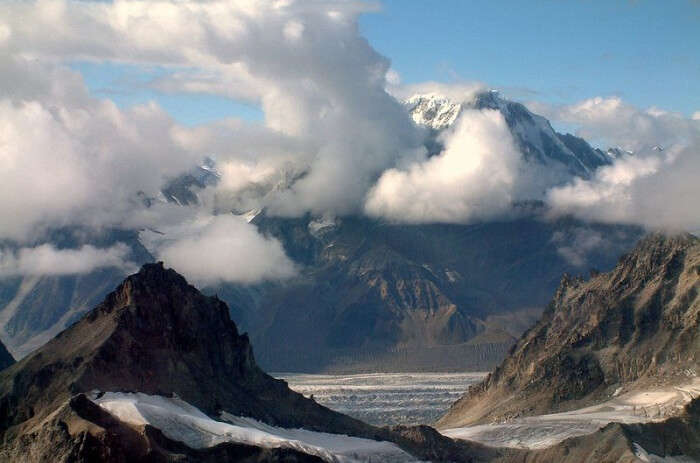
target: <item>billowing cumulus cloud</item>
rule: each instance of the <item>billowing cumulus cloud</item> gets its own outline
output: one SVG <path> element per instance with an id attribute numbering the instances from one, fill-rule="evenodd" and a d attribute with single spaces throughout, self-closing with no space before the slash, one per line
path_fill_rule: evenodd
<path id="1" fill-rule="evenodd" d="M 4 43 L 6 49 L 51 59 L 103 59 L 169 66 L 174 72 L 155 83 L 162 89 L 173 91 L 206 92 L 254 102 L 263 108 L 267 129 L 296 138 L 299 147 L 293 160 L 294 181 L 271 198 L 268 206 L 271 213 L 297 215 L 305 212 L 345 214 L 359 210 L 366 191 L 381 172 L 406 156 L 415 156 L 421 149 L 421 131 L 414 126 L 402 106 L 385 91 L 389 61 L 374 50 L 358 32 L 357 15 L 373 6 L 359 2 L 199 1 L 118 1 L 111 3 L 70 2 L 57 0 L 50 2 L 13 3 L 0 18 L 10 32 Z M 236 143 L 217 155 L 217 159 L 239 163 Z M 237 178 L 220 185 L 241 185 L 242 179 Z M 259 180 L 253 167 L 250 184 Z M 240 175 L 240 169 L 229 169 L 232 175 Z M 256 158 L 265 158 L 267 153 L 259 151 Z"/>
<path id="2" fill-rule="evenodd" d="M 137 200 L 137 192 L 155 196 L 164 181 L 193 165 L 202 156 L 184 151 L 170 135 L 174 124 L 170 117 L 155 105 L 136 106 L 125 112 L 119 109 L 109 100 L 97 100 L 89 97 L 80 77 L 70 71 L 24 59 L 0 55 L 3 70 L 15 77 L 0 89 L 0 217 L 11 218 L 0 222 L 0 238 L 9 238 L 20 242 L 38 239 L 47 228 L 74 225 L 117 226 L 141 206 Z"/>
<path id="3" fill-rule="evenodd" d="M 136 266 L 128 260 L 130 248 L 122 243 L 118 243 L 108 248 L 99 248 L 89 245 L 74 249 L 58 249 L 50 244 L 45 244 L 34 247 L 26 247 L 15 250 L 8 248 L 0 250 L 0 277 L 34 275 L 64 275 L 85 274 L 100 268 L 111 267 L 120 269 L 127 273 L 136 270 Z"/>
<path id="4" fill-rule="evenodd" d="M 74 225 L 96 228 L 156 229 L 169 232 L 157 252 L 174 267 L 201 282 L 254 280 L 289 277 L 294 271 L 278 243 L 257 234 L 256 228 L 223 214 L 265 208 L 270 215 L 299 216 L 308 212 L 321 216 L 363 213 L 402 222 L 467 222 L 507 215 L 514 201 L 543 198 L 556 212 L 576 214 L 587 219 L 679 227 L 697 226 L 699 215 L 691 198 L 698 197 L 698 121 L 654 108 L 641 111 L 617 98 L 595 98 L 562 108 L 537 104 L 536 110 L 556 120 L 577 126 L 581 135 L 636 151 L 595 173 L 588 181 L 577 179 L 555 188 L 518 153 L 502 116 L 494 111 L 464 111 L 454 126 L 439 138 L 445 151 L 429 158 L 423 145 L 428 132 L 415 125 L 398 99 L 413 93 L 436 93 L 464 102 L 483 87 L 479 84 L 448 85 L 431 83 L 402 87 L 388 59 L 376 52 L 358 30 L 357 16 L 375 7 L 356 1 L 207 1 L 179 0 L 92 2 L 58 0 L 7 2 L 0 11 L 0 214 L 0 237 L 21 246 L 35 246 L 53 229 Z M 91 97 L 80 76 L 65 65 L 76 60 L 108 61 L 164 69 L 152 86 L 167 93 L 207 93 L 258 105 L 265 115 L 262 124 L 229 119 L 197 127 L 182 127 L 153 102 L 121 110 L 110 100 Z M 215 157 L 221 178 L 217 185 L 201 191 L 198 206 L 181 207 L 157 201 L 162 184 L 196 165 L 206 156 Z M 211 264 L 195 259 L 190 247 L 211 258 Z M 246 255 L 251 262 L 235 260 Z M 21 267 L 17 254 L 13 266 Z"/>
<path id="5" fill-rule="evenodd" d="M 296 271 L 294 264 L 287 258 L 279 241 L 260 235 L 255 227 L 241 218 L 230 215 L 220 215 L 185 224 L 169 232 L 161 243 L 157 243 L 155 253 L 165 264 L 186 276 L 189 280 L 205 285 L 210 285 L 225 282 L 249 283 L 265 280 L 285 279 L 294 275 Z"/>
<path id="6" fill-rule="evenodd" d="M 520 153 L 516 148 L 504 119 L 500 112 L 492 110 L 465 110 L 452 128 L 441 137 L 446 149 L 440 154 L 412 164 L 403 169 L 398 168 L 385 171 L 369 193 L 365 207 L 367 214 L 404 222 L 465 222 L 492 218 L 506 213 L 520 194 L 522 179 L 527 176 L 527 168 Z"/>
<path id="7" fill-rule="evenodd" d="M 643 110 L 627 104 L 617 97 L 590 99 L 574 105 L 554 108 L 538 104 L 539 109 L 553 118 L 578 125 L 580 135 L 604 137 L 612 144 L 632 152 L 621 154 L 612 165 L 600 168 L 590 180 L 574 179 L 568 184 L 548 190 L 546 199 L 556 212 L 572 213 L 589 220 L 639 224 L 651 228 L 697 230 L 700 226 L 700 209 L 695 198 L 700 197 L 700 128 L 700 121 L 654 108 Z"/>
<path id="8" fill-rule="evenodd" d="M 74 225 L 93 227 L 167 228 L 197 216 L 265 206 L 270 214 L 297 215 L 307 212 L 338 214 L 360 212 L 365 194 L 382 171 L 404 158 L 422 156 L 422 131 L 413 124 L 401 104 L 385 91 L 389 60 L 377 53 L 358 32 L 357 15 L 371 7 L 360 2 L 224 1 L 118 1 L 105 3 L 54 0 L 10 3 L 0 11 L 0 66 L 8 83 L 0 91 L 1 152 L 0 183 L 0 214 L 14 219 L 0 223 L 0 238 L 34 243 L 51 229 Z M 105 60 L 148 66 L 161 65 L 167 74 L 152 85 L 171 92 L 205 92 L 259 104 L 265 113 L 264 125 L 230 120 L 192 129 L 179 126 L 154 103 L 121 110 L 110 101 L 91 98 L 80 77 L 63 65 L 73 60 Z M 222 178 L 215 191 L 202 192 L 201 211 L 183 211 L 157 202 L 148 208 L 142 198 L 156 198 L 163 184 L 209 155 L 216 157 Z M 239 227 L 239 231 L 255 245 L 254 228 Z"/>
<path id="9" fill-rule="evenodd" d="M 680 114 L 666 111 L 656 108 L 641 109 L 627 103 L 618 97 L 595 97 L 572 105 L 556 106 L 540 103 L 527 104 L 532 110 L 552 120 L 563 122 L 578 127 L 578 135 L 588 139 L 605 141 L 611 146 L 619 146 L 627 150 L 638 151 L 658 145 L 663 146 L 688 142 L 698 135 L 698 122 L 687 118 Z"/>

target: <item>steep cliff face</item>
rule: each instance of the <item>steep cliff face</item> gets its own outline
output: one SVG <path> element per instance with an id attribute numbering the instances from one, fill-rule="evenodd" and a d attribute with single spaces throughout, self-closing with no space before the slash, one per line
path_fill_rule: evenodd
<path id="1" fill-rule="evenodd" d="M 224 411 L 232 415 L 250 417 L 272 425 L 374 437 L 376 429 L 323 407 L 290 390 L 284 382 L 270 377 L 258 368 L 247 336 L 239 334 L 235 325 L 230 319 L 228 307 L 217 298 L 204 296 L 174 271 L 163 268 L 162 264 L 147 264 L 136 274 L 129 277 L 96 308 L 40 349 L 16 364 L 0 372 L 0 427 L 6 451 L 19 454 L 29 448 L 20 443 L 33 441 L 31 437 L 39 428 L 46 443 L 57 437 L 49 429 L 78 436 L 82 430 L 94 430 L 83 436 L 106 444 L 102 439 L 113 438 L 112 434 L 102 434 L 106 426 L 120 431 L 125 423 L 110 425 L 105 418 L 96 423 L 90 418 L 92 406 L 78 399 L 81 394 L 93 396 L 101 391 L 136 392 L 166 397 L 175 397 L 216 418 Z M 142 428 L 139 435 L 143 445 L 149 447 L 152 443 Z M 55 421 L 57 414 L 65 414 L 67 419 Z M 71 423 L 75 423 L 78 434 L 71 430 Z"/>
<path id="2" fill-rule="evenodd" d="M 15 359 L 13 357 L 2 343 L 0 341 L 0 370 L 6 368 L 15 363 Z"/>
<path id="3" fill-rule="evenodd" d="M 552 301 L 539 322 L 522 336 L 499 367 L 483 382 L 468 391 L 439 422 L 440 426 L 449 427 L 572 409 L 606 398 L 620 391 L 686 381 L 700 370 L 700 241 L 692 235 L 670 236 L 652 235 L 642 240 L 632 252 L 622 257 L 612 272 L 597 275 L 586 281 L 565 277 Z"/>

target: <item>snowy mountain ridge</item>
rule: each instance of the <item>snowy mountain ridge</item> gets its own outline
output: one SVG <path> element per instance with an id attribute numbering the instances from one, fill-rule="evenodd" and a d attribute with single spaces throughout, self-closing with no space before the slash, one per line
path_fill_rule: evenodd
<path id="1" fill-rule="evenodd" d="M 530 111 L 522 104 L 502 98 L 497 91 L 492 90 L 476 94 L 472 99 L 460 102 L 451 101 L 448 97 L 436 93 L 416 94 L 407 99 L 404 103 L 415 123 L 437 132 L 436 136 L 454 124 L 465 109 L 481 110 L 490 109 L 499 111 L 503 116 L 518 147 L 527 161 L 541 164 L 556 171 L 561 171 L 562 179 L 572 176 L 589 178 L 597 168 L 611 163 L 614 158 L 611 154 L 592 147 L 584 140 L 571 134 L 561 134 L 556 132 L 547 119 Z"/>

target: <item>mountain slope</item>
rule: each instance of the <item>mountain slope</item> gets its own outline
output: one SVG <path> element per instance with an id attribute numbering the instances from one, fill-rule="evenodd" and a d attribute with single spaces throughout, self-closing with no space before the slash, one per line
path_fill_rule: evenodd
<path id="1" fill-rule="evenodd" d="M 611 272 L 596 275 L 587 281 L 565 277 L 553 300 L 538 323 L 522 336 L 499 367 L 480 384 L 471 388 L 438 423 L 440 427 L 454 427 L 515 417 L 569 410 L 590 404 L 623 392 L 641 390 L 661 384 L 678 384 L 686 381 L 700 368 L 700 239 L 688 234 L 672 237 L 655 234 L 643 239 L 633 251 L 623 257 Z"/>
<path id="2" fill-rule="evenodd" d="M 512 343 L 538 317 L 558 283 L 562 273 L 612 267 L 617 256 L 628 249 L 641 233 L 635 228 L 584 224 L 568 219 L 551 222 L 532 218 L 470 225 L 400 225 L 349 216 L 322 223 L 310 217 L 299 219 L 274 218 L 261 214 L 253 220 L 263 234 L 278 238 L 301 270 L 299 277 L 283 282 L 270 282 L 255 286 L 226 285 L 206 290 L 217 294 L 230 305 L 233 319 L 251 335 L 260 364 L 269 371 L 416 371 L 483 370 L 495 367 Z M 575 248 L 581 235 L 600 238 L 599 247 L 583 250 L 582 261 L 573 263 L 562 254 L 562 248 Z"/>
<path id="3" fill-rule="evenodd" d="M 216 416 L 223 410 L 232 414 L 251 417 L 276 425 L 326 430 L 353 434 L 373 432 L 371 428 L 355 420 L 331 411 L 289 390 L 284 382 L 269 377 L 256 366 L 247 336 L 238 334 L 236 327 L 229 318 L 227 305 L 217 299 L 204 296 L 173 271 L 164 269 L 161 264 L 147 264 L 136 274 L 129 277 L 97 307 L 78 322 L 31 355 L 0 373 L 0 430 L 10 437 L 37 424 L 77 394 L 93 391 L 132 391 L 169 397 L 174 394 L 208 414 Z"/>

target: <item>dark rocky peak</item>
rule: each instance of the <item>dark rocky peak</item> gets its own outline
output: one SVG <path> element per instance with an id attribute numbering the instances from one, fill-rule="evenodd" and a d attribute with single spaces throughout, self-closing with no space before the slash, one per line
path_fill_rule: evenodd
<path id="1" fill-rule="evenodd" d="M 700 244 L 700 239 L 689 233 L 668 234 L 659 232 L 650 234 L 643 238 L 631 252 L 623 256 L 620 260 L 621 265 L 634 265 L 639 266 L 640 264 L 653 265 L 657 265 L 671 258 L 678 253 L 682 253 L 694 246 Z"/>
<path id="2" fill-rule="evenodd" d="M 93 320 L 108 314 L 113 314 L 117 317 L 123 317 L 123 322 L 129 318 L 121 314 L 126 307 L 132 315 L 137 316 L 139 323 L 130 328 L 163 330 L 161 334 L 172 336 L 201 329 L 230 331 L 233 336 L 238 336 L 235 324 L 230 320 L 227 305 L 216 297 L 206 297 L 174 270 L 165 268 L 162 262 L 145 264 L 137 273 L 126 278 L 87 318 Z M 129 325 L 122 326 L 128 329 Z"/>
<path id="3" fill-rule="evenodd" d="M 353 434 L 373 435 L 374 431 L 362 423 L 329 410 L 290 390 L 284 382 L 270 377 L 257 367 L 247 335 L 239 335 L 236 326 L 229 317 L 228 307 L 216 297 L 205 296 L 174 271 L 157 264 L 145 264 L 139 272 L 126 278 L 103 302 L 79 321 L 25 359 L 0 373 L 0 432 L 11 427 L 34 425 L 76 394 L 97 391 L 129 391 L 169 397 L 174 395 L 216 418 L 223 410 L 234 415 L 252 417 L 270 424 Z"/>

